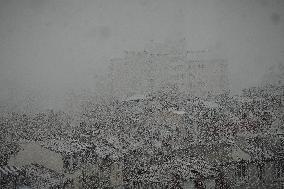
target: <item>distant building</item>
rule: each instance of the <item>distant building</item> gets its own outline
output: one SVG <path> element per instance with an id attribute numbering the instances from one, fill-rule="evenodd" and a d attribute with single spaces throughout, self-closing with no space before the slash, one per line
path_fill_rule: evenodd
<path id="1" fill-rule="evenodd" d="M 160 90 L 169 85 L 175 85 L 182 92 L 192 94 L 199 96 L 210 96 L 225 93 L 228 91 L 228 66 L 226 60 L 222 59 L 210 58 L 202 55 L 207 53 L 205 51 L 198 52 L 196 57 L 193 52 L 187 51 L 183 48 L 174 47 L 172 48 L 154 48 L 140 52 L 126 52 L 125 57 L 111 60 L 110 71 L 109 76 L 110 80 L 111 95 L 118 97 L 123 98 L 137 94 L 145 94 Z"/>
<path id="2" fill-rule="evenodd" d="M 282 62 L 278 62 L 280 63 L 274 65 L 270 67 L 268 71 L 263 75 L 261 83 L 262 86 L 272 85 L 277 86 L 283 86 L 284 84 L 284 64 Z"/>

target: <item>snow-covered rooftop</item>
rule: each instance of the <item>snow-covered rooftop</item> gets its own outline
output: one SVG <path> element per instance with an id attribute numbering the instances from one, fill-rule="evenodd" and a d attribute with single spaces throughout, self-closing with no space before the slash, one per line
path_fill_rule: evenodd
<path id="1" fill-rule="evenodd" d="M 0 173 L 4 174 L 5 175 L 10 175 L 8 174 L 16 175 L 20 172 L 20 168 L 18 168 L 14 166 L 2 166 L 4 167 L 0 167 Z"/>
<path id="2" fill-rule="evenodd" d="M 48 141 L 43 141 L 39 142 L 42 147 L 49 149 L 56 152 L 63 153 L 72 153 L 81 151 L 91 146 L 88 144 L 72 140 L 46 140 Z"/>
<path id="3" fill-rule="evenodd" d="M 203 100 L 199 100 L 194 102 L 195 105 L 199 105 L 200 101 L 205 107 L 213 109 L 215 108 L 219 108 L 221 106 L 215 102 L 211 101 Z"/>
<path id="4" fill-rule="evenodd" d="M 235 96 L 233 97 L 234 99 L 235 100 L 242 103 L 248 103 L 253 101 L 253 99 L 251 98 L 240 96 Z"/>
<path id="5" fill-rule="evenodd" d="M 219 105 L 217 103 L 210 101 L 202 101 L 205 106 L 209 108 L 219 108 Z"/>
<path id="6" fill-rule="evenodd" d="M 126 98 L 124 101 L 132 101 L 143 100 L 147 99 L 147 96 L 143 94 L 137 94 Z"/>
<path id="7" fill-rule="evenodd" d="M 173 113 L 178 115 L 182 115 L 186 113 L 184 110 L 177 110 L 173 108 L 169 108 L 169 111 Z"/>

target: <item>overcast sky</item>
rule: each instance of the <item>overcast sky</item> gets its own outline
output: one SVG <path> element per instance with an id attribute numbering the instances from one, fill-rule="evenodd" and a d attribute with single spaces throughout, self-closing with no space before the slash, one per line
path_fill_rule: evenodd
<path id="1" fill-rule="evenodd" d="M 213 49 L 220 58 L 227 58 L 230 66 L 232 88 L 236 90 L 248 86 L 256 84 L 260 79 L 269 65 L 282 62 L 284 55 L 284 24 L 283 20 L 284 0 L 278 0 L 0 0 L 0 103 L 6 102 L 13 96 L 20 96 L 29 91 L 45 94 L 47 98 L 53 99 L 51 105 L 57 104 L 68 90 L 94 89 L 95 73 L 105 73 L 107 59 L 123 56 L 124 50 L 143 50 L 146 44 L 151 40 L 162 42 L 166 40 L 182 37 L 186 38 L 189 49 Z"/>

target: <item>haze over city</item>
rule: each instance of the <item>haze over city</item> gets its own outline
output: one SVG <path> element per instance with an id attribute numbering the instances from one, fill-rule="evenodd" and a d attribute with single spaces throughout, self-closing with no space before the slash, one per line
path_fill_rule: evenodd
<path id="1" fill-rule="evenodd" d="M 158 0 L 154 1 L 146 0 L 97 1 L 85 0 L 81 1 L 71 0 L 51 1 L 41 0 L 0 0 L 0 102 L 2 110 L 8 105 L 21 103 L 26 96 L 41 96 L 40 103 L 47 108 L 62 108 L 68 92 L 72 91 L 79 92 L 83 90 L 96 91 L 96 82 L 107 73 L 110 59 L 124 56 L 124 52 L 129 50 L 142 51 L 151 40 L 158 43 L 178 40 L 185 37 L 188 50 L 206 50 L 213 57 L 227 59 L 229 66 L 230 87 L 232 92 L 239 92 L 241 88 L 257 85 L 261 82 L 262 77 L 273 64 L 283 64 L 283 55 L 284 34 L 283 14 L 284 2 L 280 0 L 253 0 L 249 1 L 237 0 L 187 0 L 172 1 L 168 0 Z"/>

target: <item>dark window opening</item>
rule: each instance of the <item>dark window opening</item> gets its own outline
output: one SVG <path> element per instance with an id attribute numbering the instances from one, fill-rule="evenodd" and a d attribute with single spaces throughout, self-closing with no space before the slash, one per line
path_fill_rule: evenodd
<path id="1" fill-rule="evenodd" d="M 247 173 L 248 169 L 247 171 L 247 165 L 243 163 L 242 163 L 238 165 L 237 168 L 237 176 L 242 179 L 246 178 L 247 177 Z"/>
<path id="2" fill-rule="evenodd" d="M 284 162 L 282 161 L 278 162 L 276 162 L 275 165 L 275 174 L 277 178 L 279 178 L 284 177 Z"/>
<path id="3" fill-rule="evenodd" d="M 264 170 L 264 164 L 260 163 L 257 165 L 257 171 L 258 177 L 261 181 L 264 177 L 264 172 L 265 168 Z"/>

